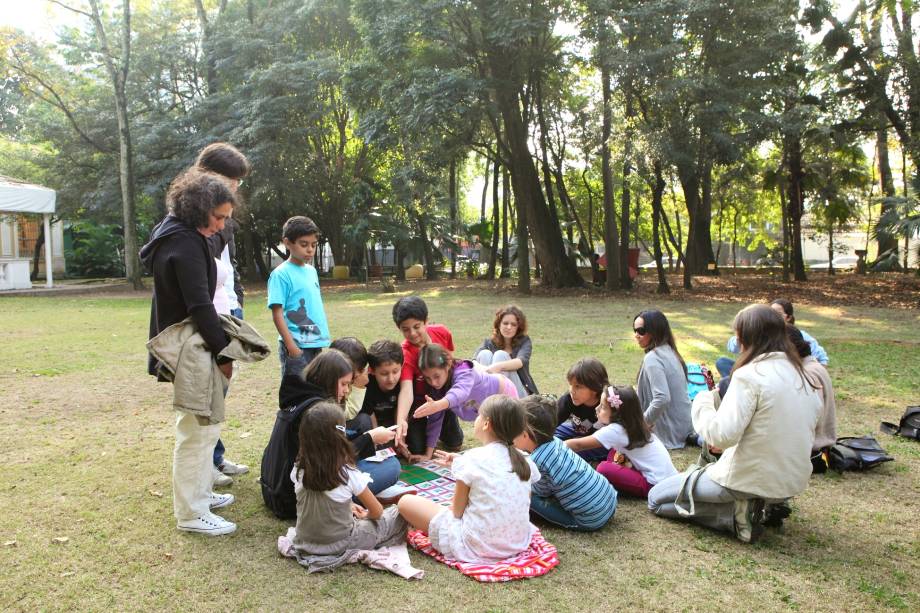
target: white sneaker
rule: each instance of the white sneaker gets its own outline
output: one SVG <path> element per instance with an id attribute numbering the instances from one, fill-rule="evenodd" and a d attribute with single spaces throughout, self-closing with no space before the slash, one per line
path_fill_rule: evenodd
<path id="1" fill-rule="evenodd" d="M 217 467 L 212 467 L 212 481 L 213 485 L 219 487 L 228 486 L 233 484 L 233 479 L 230 477 L 220 472 Z"/>
<path id="2" fill-rule="evenodd" d="M 233 533 L 237 527 L 235 523 L 226 520 L 219 516 L 212 513 L 208 513 L 195 519 L 180 521 L 177 524 L 177 528 L 182 531 L 204 534 L 214 536 L 229 534 Z"/>
<path id="3" fill-rule="evenodd" d="M 249 473 L 249 467 L 243 464 L 237 464 L 231 461 L 225 459 L 219 468 L 219 471 L 225 475 L 239 475 Z"/>
<path id="4" fill-rule="evenodd" d="M 212 492 L 209 495 L 209 505 L 210 509 L 222 508 L 231 504 L 236 500 L 233 494 L 219 494 Z"/>

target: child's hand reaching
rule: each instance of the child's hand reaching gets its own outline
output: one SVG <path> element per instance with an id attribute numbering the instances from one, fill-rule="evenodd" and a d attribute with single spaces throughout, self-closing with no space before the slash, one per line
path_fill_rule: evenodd
<path id="1" fill-rule="evenodd" d="M 434 462 L 441 466 L 447 467 L 451 466 L 453 461 L 459 454 L 455 453 L 447 452 L 439 450 L 435 450 L 433 458 Z"/>
<path id="2" fill-rule="evenodd" d="M 361 506 L 355 503 L 351 503 L 352 512 L 355 518 L 360 519 L 364 519 L 368 517 L 368 510 Z"/>
<path id="3" fill-rule="evenodd" d="M 442 399 L 437 401 L 432 400 L 430 396 L 426 395 L 425 398 L 426 402 L 417 408 L 414 413 L 414 418 L 419 418 L 426 417 L 447 408 L 447 401 Z"/>
<path id="4" fill-rule="evenodd" d="M 620 465 L 624 465 L 627 461 L 627 457 L 618 451 L 614 454 L 613 462 Z"/>
<path id="5" fill-rule="evenodd" d="M 368 431 L 369 434 L 375 445 L 382 445 L 391 441 L 396 437 L 395 428 L 390 428 L 379 426 Z"/>

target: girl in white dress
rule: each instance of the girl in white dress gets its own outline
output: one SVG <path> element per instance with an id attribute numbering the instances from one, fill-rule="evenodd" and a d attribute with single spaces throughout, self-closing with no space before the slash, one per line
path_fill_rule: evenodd
<path id="1" fill-rule="evenodd" d="M 484 445 L 461 454 L 435 451 L 435 460 L 450 467 L 457 484 L 452 505 L 449 509 L 418 496 L 408 495 L 400 499 L 398 506 L 400 514 L 414 527 L 427 533 L 433 547 L 445 556 L 458 561 L 477 563 L 491 563 L 519 554 L 529 546 L 534 527 L 529 520 L 531 484 L 539 480 L 539 471 L 532 461 L 513 446 L 513 440 L 524 432 L 526 426 L 525 413 L 519 400 L 496 394 L 484 400 L 474 424 L 474 436 Z"/>

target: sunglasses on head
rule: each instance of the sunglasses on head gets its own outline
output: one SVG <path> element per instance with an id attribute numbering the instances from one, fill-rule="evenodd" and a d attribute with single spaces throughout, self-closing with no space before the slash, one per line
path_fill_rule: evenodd
<path id="1" fill-rule="evenodd" d="M 646 327 L 642 326 L 643 327 L 634 328 L 634 333 L 637 335 L 641 336 L 646 335 L 647 331 Z"/>

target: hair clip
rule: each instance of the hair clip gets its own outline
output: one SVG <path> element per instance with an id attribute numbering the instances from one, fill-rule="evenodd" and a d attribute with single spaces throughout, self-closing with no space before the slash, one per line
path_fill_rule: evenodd
<path id="1" fill-rule="evenodd" d="M 622 405 L 623 401 L 616 392 L 614 386 L 608 386 L 607 391 L 607 401 L 609 405 L 613 408 L 618 408 Z"/>
<path id="2" fill-rule="evenodd" d="M 336 424 L 338 425 L 335 425 L 335 428 L 341 432 L 345 434 L 346 430 L 345 426 Z"/>

